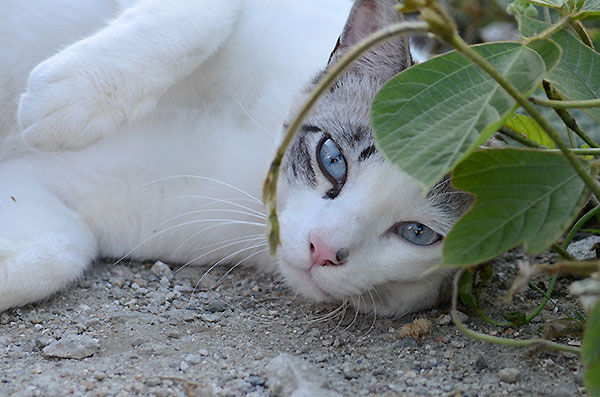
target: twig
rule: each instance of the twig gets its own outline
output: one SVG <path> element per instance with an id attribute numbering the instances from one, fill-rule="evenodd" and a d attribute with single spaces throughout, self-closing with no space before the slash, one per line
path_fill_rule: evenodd
<path id="1" fill-rule="evenodd" d="M 599 147 L 580 127 L 576 121 L 566 109 L 562 108 L 555 108 L 554 109 L 556 113 L 567 127 L 573 131 L 588 145 L 593 148 L 597 148 Z M 543 81 L 542 85 L 545 92 L 548 98 L 556 102 L 560 102 L 564 99 L 556 89 L 547 81 Z"/>
<path id="2" fill-rule="evenodd" d="M 499 131 L 502 134 L 528 147 L 533 148 L 545 149 L 546 147 L 530 139 L 507 127 L 501 127 Z"/>
<path id="3" fill-rule="evenodd" d="M 520 340 L 498 337 L 477 332 L 469 329 L 462 323 L 458 317 L 457 305 L 458 289 L 458 284 L 461 277 L 465 270 L 464 268 L 458 270 L 454 276 L 453 285 L 453 290 L 451 312 L 451 316 L 457 328 L 466 335 L 473 338 L 487 342 L 509 346 L 519 347 L 538 346 L 542 346 L 550 349 L 580 354 L 581 348 L 561 344 L 544 339 L 540 339 Z"/>
<path id="4" fill-rule="evenodd" d="M 533 103 L 537 105 L 554 108 L 555 109 L 583 108 L 600 107 L 600 99 L 583 100 L 575 101 L 551 100 L 546 99 L 537 97 L 530 97 L 529 100 Z"/>

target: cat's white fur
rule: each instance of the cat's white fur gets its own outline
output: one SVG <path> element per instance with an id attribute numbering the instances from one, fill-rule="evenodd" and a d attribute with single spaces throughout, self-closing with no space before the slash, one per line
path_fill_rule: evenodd
<path id="1" fill-rule="evenodd" d="M 221 0 L 183 1 L 144 0 L 123 2 L 59 0 L 30 1 L 6 0 L 0 6 L 0 97 L 2 150 L 0 154 L 0 311 L 46 297 L 78 277 L 96 257 L 156 258 L 181 263 L 197 259 L 204 264 L 225 258 L 233 262 L 232 252 L 254 246 L 264 249 L 264 230 L 261 203 L 249 196 L 261 197 L 261 186 L 293 94 L 323 65 L 342 27 L 350 5 L 347 0 L 310 0 L 301 2 Z M 246 261 L 272 266 L 267 254 L 257 248 L 246 251 L 256 255 Z M 214 249 L 249 236 L 258 239 Z M 36 150 L 22 142 L 22 135 L 27 144 L 50 152 Z"/>
<path id="2" fill-rule="evenodd" d="M 277 268 L 266 252 L 264 208 L 260 202 L 262 183 L 294 93 L 325 64 L 352 4 L 347 0 L 196 0 L 182 1 L 146 0 L 4 0 L 0 6 L 0 204 L 0 311 L 45 298 L 77 279 L 96 257 L 154 259 L 180 263 L 258 263 L 263 271 Z M 433 208 L 416 185 L 386 163 L 377 162 L 349 177 L 344 193 L 335 200 L 323 200 L 321 192 L 283 184 L 280 200 L 283 245 L 280 251 L 280 271 L 294 288 L 308 298 L 350 300 L 363 309 L 397 314 L 433 305 L 443 273 L 421 279 L 422 272 L 439 260 L 440 247 L 415 247 L 387 233 L 391 225 L 402 220 L 423 222 L 443 234 L 451 223 Z M 352 247 L 352 260 L 342 267 L 325 267 L 309 270 L 308 233 L 315 230 L 330 237 L 330 245 Z"/>

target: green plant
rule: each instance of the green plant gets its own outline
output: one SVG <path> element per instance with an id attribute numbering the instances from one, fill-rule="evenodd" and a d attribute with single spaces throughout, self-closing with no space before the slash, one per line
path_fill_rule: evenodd
<path id="1" fill-rule="evenodd" d="M 454 186 L 476 195 L 476 203 L 456 224 L 445 239 L 441 266 L 457 267 L 452 315 L 458 327 L 469 335 L 492 342 L 523 346 L 534 344 L 581 354 L 585 369 L 586 386 L 590 394 L 600 394 L 600 262 L 573 262 L 565 252 L 575 233 L 600 211 L 599 205 L 576 220 L 591 194 L 593 202 L 600 203 L 600 186 L 597 182 L 600 149 L 594 138 L 600 128 L 600 54 L 594 49 L 594 40 L 581 20 L 600 15 L 600 0 L 517 0 L 508 6 L 517 18 L 523 42 L 500 42 L 469 46 L 459 36 L 453 21 L 434 0 L 407 0 L 398 9 L 404 12 L 419 12 L 423 22 L 403 23 L 389 27 L 362 42 L 327 73 L 309 102 L 289 129 L 265 184 L 265 203 L 271 207 L 271 246 L 274 250 L 278 243 L 275 203 L 275 190 L 278 168 L 288 143 L 320 93 L 328 88 L 353 59 L 378 42 L 398 35 L 428 31 L 456 50 L 407 69 L 386 83 L 373 101 L 372 120 L 377 148 L 392 162 L 427 188 L 451 171 Z M 531 320 L 548 300 L 558 273 L 583 275 L 591 287 L 581 288 L 588 301 L 588 315 L 582 348 L 566 346 L 544 339 L 525 341 L 508 340 L 470 331 L 456 317 L 457 296 L 485 317 L 479 302 L 479 289 L 489 279 L 491 270 L 485 267 L 476 280 L 474 266 L 488 261 L 521 243 L 532 254 L 551 247 L 569 260 L 555 265 L 536 265 L 522 271 L 510 293 L 540 274 L 552 274 L 553 278 L 542 302 L 532 314 L 508 313 L 504 324 L 485 319 L 499 325 L 519 325 Z M 497 149 L 480 149 L 497 131 L 521 146 Z M 573 223 L 562 247 L 556 243 Z M 582 120 L 593 129 L 585 132 Z"/>

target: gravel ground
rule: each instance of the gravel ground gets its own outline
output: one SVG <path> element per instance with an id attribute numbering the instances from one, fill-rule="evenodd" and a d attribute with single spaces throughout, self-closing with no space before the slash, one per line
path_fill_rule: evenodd
<path id="1" fill-rule="evenodd" d="M 175 271 L 161 263 L 114 265 L 100 262 L 77 284 L 50 300 L 0 314 L 0 395 L 31 396 L 77 395 L 238 396 L 292 395 L 297 396 L 415 395 L 476 396 L 499 395 L 540 395 L 563 396 L 584 395 L 580 361 L 574 354 L 497 346 L 473 340 L 461 334 L 449 320 L 446 307 L 394 319 L 355 314 L 351 309 L 334 311 L 337 307 L 305 303 L 273 278 L 240 269 L 225 275 L 225 270 L 214 271 L 195 286 L 206 269 L 189 267 Z M 539 335 L 544 321 L 562 316 L 549 306 L 533 323 L 519 328 L 499 328 L 491 326 L 463 307 L 466 324 L 476 330 L 513 338 L 525 338 Z M 517 271 L 509 264 L 529 259 L 518 252 L 504 256 L 486 292 L 486 301 L 494 303 Z M 566 297 L 568 281 L 559 281 L 554 296 L 565 312 L 577 309 L 575 301 Z M 533 290 L 517 295 L 512 308 L 533 308 L 539 298 Z M 418 319 L 423 332 L 415 337 L 402 335 L 403 326 Z M 498 318 L 500 307 L 494 307 L 489 314 Z M 579 340 L 561 340 L 576 345 Z M 219 286 L 211 289 L 222 278 Z"/>

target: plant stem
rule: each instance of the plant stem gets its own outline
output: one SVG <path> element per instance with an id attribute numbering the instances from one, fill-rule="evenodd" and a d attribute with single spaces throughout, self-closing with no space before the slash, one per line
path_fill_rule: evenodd
<path id="1" fill-rule="evenodd" d="M 538 306 L 535 311 L 528 316 L 526 318 L 526 323 L 529 322 L 537 316 L 545 306 L 548 301 L 549 300 L 555 285 L 557 277 L 556 273 L 551 279 L 550 283 L 545 292 L 538 289 L 538 292 L 542 293 L 544 297 L 542 301 Z"/>
<path id="2" fill-rule="evenodd" d="M 507 127 L 503 127 L 498 131 L 502 134 L 526 146 L 531 148 L 546 149 L 546 147 L 518 133 Z"/>
<path id="3" fill-rule="evenodd" d="M 569 129 L 573 131 L 589 146 L 593 148 L 597 148 L 598 146 L 580 127 L 577 122 L 567 110 L 559 108 L 554 108 L 555 112 Z M 542 85 L 545 92 L 547 96 L 550 100 L 556 100 L 561 101 L 564 99 L 558 91 L 547 81 L 543 81 Z"/>
<path id="4" fill-rule="evenodd" d="M 550 13 L 548 7 L 543 7 L 544 20 L 545 22 L 550 24 L 551 22 L 551 18 Z"/>
<path id="5" fill-rule="evenodd" d="M 552 243 L 551 249 L 564 259 L 567 260 L 573 260 L 573 258 L 559 245 L 555 243 L 553 245 Z"/>
<path id="6" fill-rule="evenodd" d="M 322 94 L 330 88 L 338 78 L 350 65 L 354 61 L 370 48 L 382 42 L 398 36 L 414 33 L 426 33 L 428 29 L 428 24 L 424 22 L 401 22 L 381 29 L 363 40 L 349 50 L 332 66 L 328 70 L 320 80 L 311 94 L 287 129 L 282 141 L 271 164 L 263 189 L 263 201 L 269 208 L 269 222 L 270 226 L 269 239 L 272 255 L 279 244 L 279 233 L 276 208 L 276 189 L 280 166 L 288 146 L 301 126 L 303 121 L 308 115 Z"/>
<path id="7" fill-rule="evenodd" d="M 479 340 L 509 346 L 519 347 L 536 346 L 543 346 L 550 349 L 580 354 L 581 348 L 564 345 L 543 339 L 518 340 L 498 337 L 481 333 L 468 329 L 459 319 L 457 313 L 458 282 L 465 270 L 464 268 L 456 272 L 453 282 L 453 292 L 452 299 L 451 316 L 457 328 L 466 335 Z"/>
<path id="8" fill-rule="evenodd" d="M 580 229 L 580 232 L 583 233 L 598 235 L 600 235 L 600 230 L 598 229 Z"/>
<path id="9" fill-rule="evenodd" d="M 575 235 L 584 225 L 587 221 L 600 212 L 600 204 L 589 211 L 578 220 L 568 233 L 562 246 L 565 251 Z"/>
<path id="10" fill-rule="evenodd" d="M 530 97 L 529 100 L 533 103 L 537 105 L 554 108 L 555 109 L 581 108 L 600 107 L 600 99 L 573 101 L 550 100 L 542 98 L 534 97 Z"/>
<path id="11" fill-rule="evenodd" d="M 600 187 L 596 182 L 595 178 L 590 175 L 580 160 L 570 150 L 559 134 L 546 120 L 528 100 L 525 96 L 520 93 L 511 83 L 486 60 L 464 42 L 456 32 L 449 44 L 465 55 L 497 81 L 499 85 L 505 89 L 532 117 L 542 128 L 555 143 L 562 152 L 565 157 L 596 197 L 600 200 Z"/>
<path id="12" fill-rule="evenodd" d="M 600 148 L 576 148 L 572 149 L 569 149 L 570 152 L 576 155 L 589 155 L 596 156 L 600 155 Z M 561 152 L 561 150 L 559 149 L 546 149 L 542 151 L 553 152 Z"/>
<path id="13" fill-rule="evenodd" d="M 554 34 L 570 21 L 571 17 L 569 15 L 565 15 L 560 19 L 552 25 L 547 28 L 546 29 L 535 36 L 526 41 L 526 43 L 527 43 L 536 39 L 538 39 L 545 38 Z"/>

